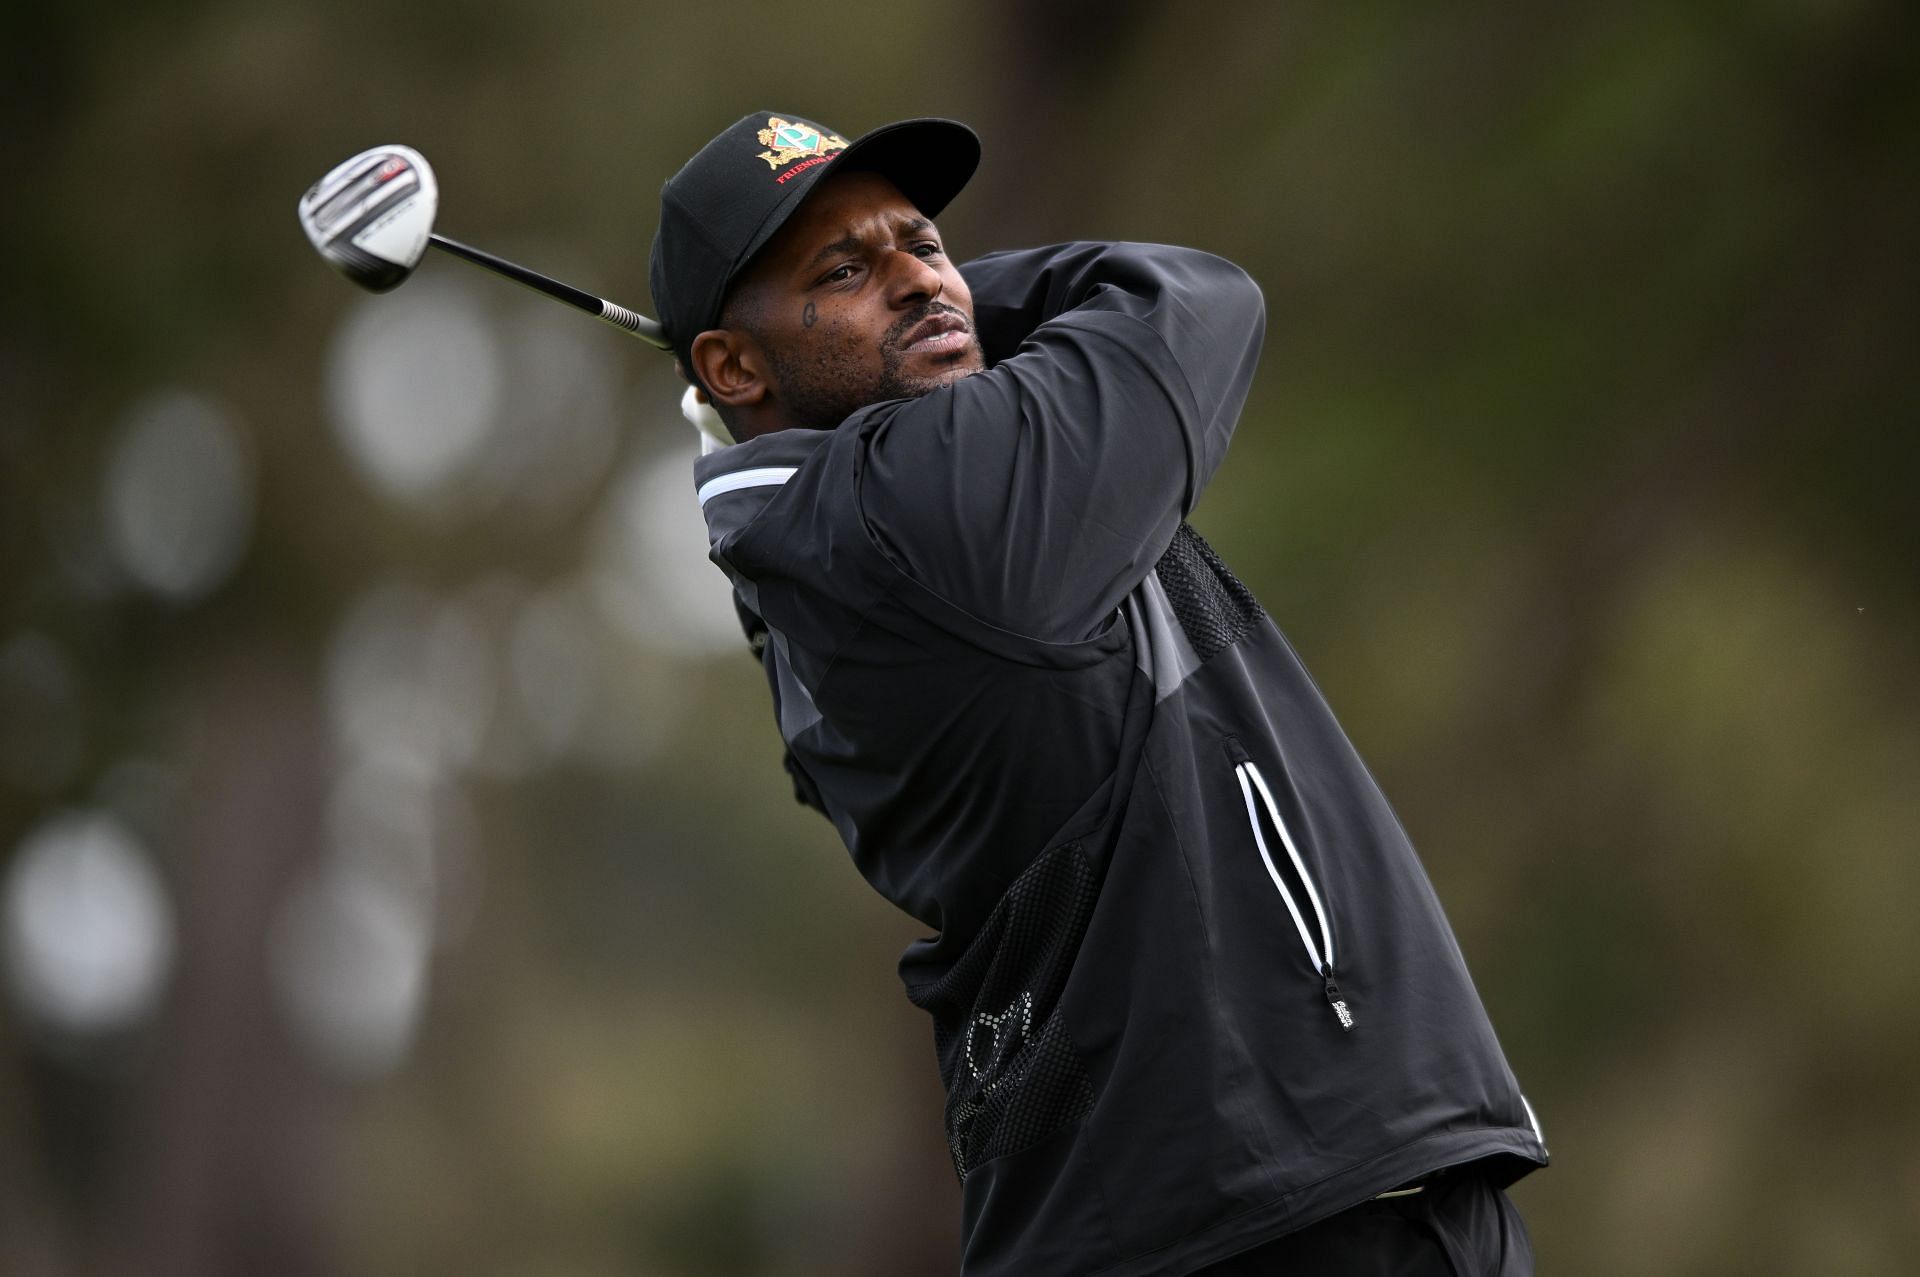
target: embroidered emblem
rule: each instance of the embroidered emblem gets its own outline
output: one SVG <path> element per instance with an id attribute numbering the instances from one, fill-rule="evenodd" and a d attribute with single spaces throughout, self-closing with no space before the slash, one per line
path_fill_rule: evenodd
<path id="1" fill-rule="evenodd" d="M 814 126 L 803 121 L 790 121 L 770 116 L 767 128 L 759 130 L 757 136 L 761 145 L 770 148 L 757 155 L 775 171 L 795 161 L 806 160 L 805 168 L 832 157 L 829 153 L 845 149 L 849 144 L 845 139 L 834 133 L 823 133 Z"/>

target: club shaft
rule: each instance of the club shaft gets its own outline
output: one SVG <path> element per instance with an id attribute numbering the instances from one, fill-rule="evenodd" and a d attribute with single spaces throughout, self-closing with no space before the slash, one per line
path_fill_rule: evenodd
<path id="1" fill-rule="evenodd" d="M 432 246 L 590 314 L 662 350 L 670 350 L 671 346 L 657 322 L 626 308 L 471 246 L 435 233 L 428 237 Z"/>

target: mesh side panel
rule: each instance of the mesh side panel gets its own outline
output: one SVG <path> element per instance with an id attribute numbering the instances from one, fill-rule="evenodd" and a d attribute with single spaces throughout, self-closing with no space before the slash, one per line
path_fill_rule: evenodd
<path id="1" fill-rule="evenodd" d="M 1202 663 L 1245 636 L 1264 613 L 1249 589 L 1235 577 L 1200 535 L 1183 522 L 1155 569 L 1179 623 Z"/>
<path id="2" fill-rule="evenodd" d="M 913 1001 L 933 1016 L 942 1077 L 948 1092 L 945 1123 L 955 1169 L 963 1183 L 973 1168 L 990 1159 L 1031 1147 L 1090 1111 L 1094 1100 L 1091 1083 L 1058 1014 L 1057 1003 L 1083 938 L 1097 892 L 1092 867 L 1077 843 L 1045 853 L 1012 884 L 967 952 L 936 984 L 908 991 Z"/>

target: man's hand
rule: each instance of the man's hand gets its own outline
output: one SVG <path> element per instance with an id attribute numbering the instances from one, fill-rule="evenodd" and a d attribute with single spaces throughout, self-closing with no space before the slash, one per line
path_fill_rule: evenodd
<path id="1" fill-rule="evenodd" d="M 681 400 L 681 411 L 686 420 L 703 435 L 703 453 L 712 451 L 715 447 L 731 445 L 735 442 L 722 419 L 703 393 L 698 387 L 689 384 Z"/>

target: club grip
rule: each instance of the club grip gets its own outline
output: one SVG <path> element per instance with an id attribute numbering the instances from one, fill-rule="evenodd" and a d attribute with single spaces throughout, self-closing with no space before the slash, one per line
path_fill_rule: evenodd
<path id="1" fill-rule="evenodd" d="M 670 344 L 665 338 L 662 328 L 657 322 L 617 304 L 603 299 L 598 299 L 601 307 L 599 318 L 629 332 L 661 350 L 670 350 Z"/>

